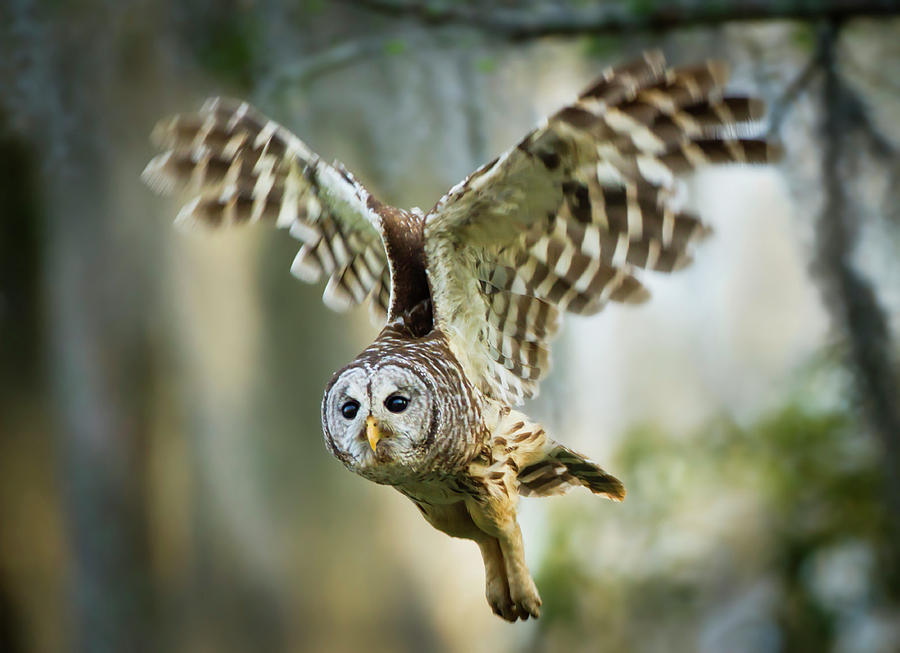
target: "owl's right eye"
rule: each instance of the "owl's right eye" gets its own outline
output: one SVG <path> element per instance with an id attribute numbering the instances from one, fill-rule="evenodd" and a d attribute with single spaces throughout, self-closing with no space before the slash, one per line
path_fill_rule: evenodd
<path id="1" fill-rule="evenodd" d="M 341 413 L 344 418 L 349 420 L 355 418 L 358 412 L 360 406 L 359 402 L 354 400 L 350 400 L 341 405 Z"/>

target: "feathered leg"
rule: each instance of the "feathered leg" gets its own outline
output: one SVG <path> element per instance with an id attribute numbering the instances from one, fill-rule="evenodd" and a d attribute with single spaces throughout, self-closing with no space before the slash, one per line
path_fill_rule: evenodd
<path id="1" fill-rule="evenodd" d="M 494 613 L 509 621 L 516 621 L 519 615 L 518 611 L 510 596 L 510 591 L 503 556 L 499 542 L 496 538 L 488 536 L 479 529 L 484 538 L 476 541 L 481 551 L 485 567 L 486 598 Z"/>
<path id="2" fill-rule="evenodd" d="M 509 595 L 519 618 L 526 619 L 530 616 L 537 618 L 540 614 L 541 600 L 536 587 L 525 562 L 522 535 L 516 519 L 515 494 L 503 493 L 491 493 L 486 497 L 466 499 L 466 506 L 473 521 L 480 529 L 497 540 L 502 558 L 509 589 Z"/>
<path id="3" fill-rule="evenodd" d="M 519 610 L 511 595 L 507 569 L 501 543 L 498 538 L 486 532 L 476 524 L 463 501 L 445 505 L 424 503 L 413 499 L 428 522 L 437 529 L 453 537 L 472 540 L 477 543 L 482 554 L 485 567 L 485 577 L 486 599 L 494 613 L 509 621 L 516 621 L 519 617 L 527 618 L 528 613 Z"/>

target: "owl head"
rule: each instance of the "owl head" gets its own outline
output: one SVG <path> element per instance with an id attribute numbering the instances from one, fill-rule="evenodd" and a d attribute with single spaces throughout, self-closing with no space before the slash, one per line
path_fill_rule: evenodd
<path id="1" fill-rule="evenodd" d="M 476 425 L 482 422 L 463 372 L 453 360 L 426 338 L 413 344 L 388 341 L 373 345 L 347 366 L 335 374 L 326 388 L 322 406 L 322 421 L 326 443 L 331 452 L 351 470 L 379 483 L 395 484 L 416 479 L 436 469 L 447 470 L 468 457 L 479 434 Z"/>
<path id="2" fill-rule="evenodd" d="M 436 416 L 433 386 L 411 367 L 393 363 L 379 365 L 352 364 L 337 373 L 327 388 L 323 402 L 322 418 L 326 442 L 334 455 L 354 471 L 382 483 L 398 482 L 424 471 L 436 433 Z"/>

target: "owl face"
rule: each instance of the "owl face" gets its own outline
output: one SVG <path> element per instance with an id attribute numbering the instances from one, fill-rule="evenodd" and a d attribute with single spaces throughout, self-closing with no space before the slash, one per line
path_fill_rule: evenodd
<path id="1" fill-rule="evenodd" d="M 326 440 L 333 453 L 355 472 L 382 483 L 392 483 L 404 480 L 420 472 L 434 440 L 432 394 L 426 382 L 412 370 L 392 364 L 372 368 L 368 366 L 349 367 L 337 374 L 327 389 L 323 402 L 323 424 Z"/>

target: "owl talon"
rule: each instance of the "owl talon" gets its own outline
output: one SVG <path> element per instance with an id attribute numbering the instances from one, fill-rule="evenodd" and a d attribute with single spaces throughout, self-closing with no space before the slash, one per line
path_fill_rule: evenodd
<path id="1" fill-rule="evenodd" d="M 537 619 L 540 615 L 540 609 L 542 605 L 542 601 L 532 580 L 528 577 L 528 586 L 524 587 L 511 588 L 511 595 L 517 609 L 522 620 L 527 620 L 529 616 Z"/>
<path id="2" fill-rule="evenodd" d="M 515 622 L 518 618 L 518 614 L 515 605 L 508 601 L 501 603 L 491 603 L 492 612 L 498 616 L 509 622 Z"/>
<path id="3" fill-rule="evenodd" d="M 494 583 L 490 583 L 488 587 L 487 598 L 489 604 L 493 612 L 505 620 L 512 622 L 516 621 L 518 617 L 518 613 L 515 605 L 510 598 L 507 586 L 504 580 L 498 579 Z"/>
<path id="4" fill-rule="evenodd" d="M 526 621 L 531 617 L 537 619 L 540 615 L 541 600 L 538 596 L 533 597 L 516 602 L 506 598 L 502 600 L 493 600 L 489 599 L 489 603 L 493 612 L 498 616 L 509 622 L 515 622 L 518 620 Z"/>
<path id="5" fill-rule="evenodd" d="M 526 603 L 522 603 L 517 606 L 520 613 L 520 617 L 523 621 L 528 619 L 530 616 L 536 619 L 540 617 L 540 599 L 538 599 L 536 603 L 530 602 Z"/>

